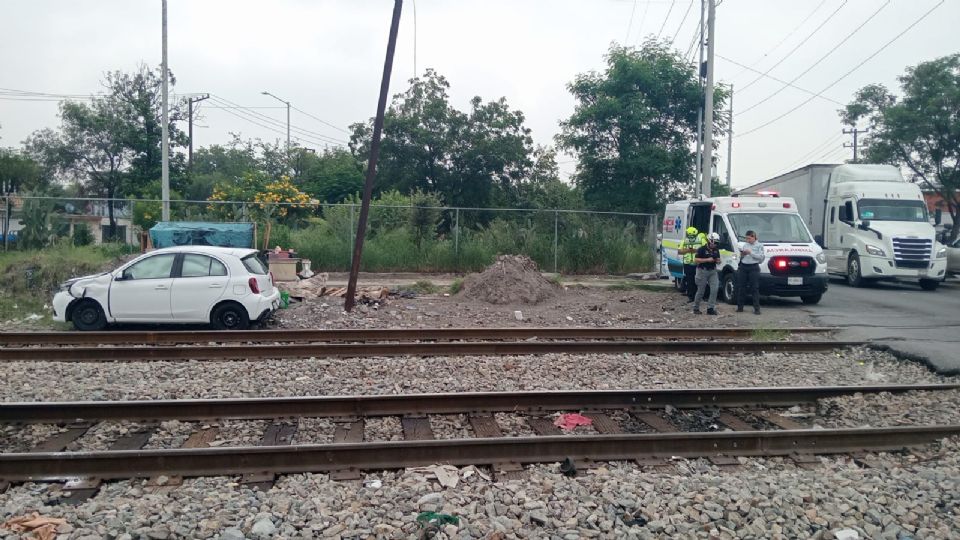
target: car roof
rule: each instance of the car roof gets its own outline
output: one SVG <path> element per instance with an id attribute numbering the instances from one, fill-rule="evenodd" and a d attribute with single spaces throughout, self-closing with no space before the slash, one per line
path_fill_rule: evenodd
<path id="1" fill-rule="evenodd" d="M 197 253 L 215 255 L 231 255 L 239 257 L 244 257 L 252 253 L 256 253 L 257 250 L 250 248 L 227 247 L 200 245 L 184 245 L 157 249 L 150 253 Z"/>

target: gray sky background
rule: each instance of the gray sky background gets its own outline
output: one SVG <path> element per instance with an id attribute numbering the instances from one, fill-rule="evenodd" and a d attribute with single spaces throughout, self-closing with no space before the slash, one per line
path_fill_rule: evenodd
<path id="1" fill-rule="evenodd" d="M 328 139 L 346 140 L 348 135 L 318 121 L 317 117 L 341 129 L 374 115 L 393 1 L 385 0 L 193 0 L 169 0 L 169 64 L 177 79 L 176 93 L 208 93 L 247 107 L 280 107 L 256 109 L 279 122 L 271 130 L 235 116 L 238 112 L 205 101 L 195 132 L 195 147 L 227 142 L 231 132 L 269 140 L 284 139 L 285 111 L 278 102 L 259 92 L 267 90 L 317 118 L 293 111 L 292 121 L 307 147 L 318 148 Z M 449 78 L 452 104 L 465 110 L 474 94 L 488 101 L 504 95 L 512 108 L 523 111 L 536 142 L 549 145 L 575 104 L 565 87 L 578 73 L 602 69 L 610 42 L 633 44 L 663 29 L 661 37 L 676 37 L 675 46 L 685 52 L 697 27 L 699 0 L 683 19 L 691 0 L 488 0 L 480 3 L 455 0 L 405 0 L 390 94 L 404 91 L 408 79 L 430 67 Z M 819 93 L 872 54 L 934 6 L 940 5 L 925 19 L 853 73 L 823 92 L 826 97 L 846 104 L 858 87 L 878 81 L 896 89 L 896 78 L 907 66 L 959 51 L 956 23 L 960 20 L 960 0 L 723 0 L 717 11 L 717 54 L 784 80 Z M 161 64 L 161 5 L 159 0 L 5 0 L 0 3 L 0 88 L 63 94 L 88 94 L 100 91 L 103 73 L 112 70 L 133 71 L 139 63 Z M 744 186 L 810 162 L 833 162 L 850 157 L 836 112 L 840 105 L 818 98 L 753 133 L 744 133 L 772 120 L 808 99 L 809 94 L 789 87 L 758 106 L 735 116 L 733 154 L 733 184 Z M 0 95 L 0 146 L 16 146 L 35 129 L 58 126 L 56 101 L 20 101 Z M 735 91 L 735 113 L 762 101 L 785 85 L 764 77 L 747 88 Z M 716 80 L 742 89 L 758 75 L 717 57 Z M 577 166 L 570 156 L 560 156 L 561 170 L 567 177 Z M 720 177 L 726 169 L 726 139 L 721 141 Z"/>

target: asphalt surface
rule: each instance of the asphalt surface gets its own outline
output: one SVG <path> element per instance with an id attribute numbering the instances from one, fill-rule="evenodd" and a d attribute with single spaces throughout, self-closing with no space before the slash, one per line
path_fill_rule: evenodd
<path id="1" fill-rule="evenodd" d="M 894 353 L 925 363 L 942 375 L 960 375 L 960 280 L 954 278 L 945 282 L 935 291 L 923 291 L 916 284 L 875 282 L 864 288 L 851 288 L 839 279 L 832 279 L 827 292 L 817 306 L 803 306 L 818 325 L 840 327 L 836 339 L 866 341 L 888 346 Z"/>

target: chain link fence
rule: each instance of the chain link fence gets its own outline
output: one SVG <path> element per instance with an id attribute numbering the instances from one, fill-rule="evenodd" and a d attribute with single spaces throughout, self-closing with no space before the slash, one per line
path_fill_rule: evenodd
<path id="1" fill-rule="evenodd" d="M 543 270 L 569 274 L 620 274 L 654 270 L 657 223 L 655 214 L 600 212 L 567 210 L 397 206 L 372 203 L 364 243 L 363 270 L 373 272 L 463 272 L 483 269 L 499 254 L 522 254 L 533 258 Z M 294 249 L 302 258 L 311 259 L 313 271 L 343 271 L 349 269 L 360 210 L 358 204 L 272 203 L 265 204 L 239 201 L 170 201 L 171 221 L 232 222 L 256 222 L 256 247 Z M 161 200 L 27 197 L 4 197 L 1 211 L 4 249 L 19 249 L 57 242 L 90 243 L 115 242 L 141 244 L 143 234 L 161 218 Z"/>

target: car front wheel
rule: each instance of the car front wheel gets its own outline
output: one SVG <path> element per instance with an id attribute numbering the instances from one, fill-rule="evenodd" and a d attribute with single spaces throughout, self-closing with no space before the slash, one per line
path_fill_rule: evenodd
<path id="1" fill-rule="evenodd" d="M 237 304 L 229 303 L 218 306 L 211 315 L 211 325 L 218 330 L 246 330 L 249 326 L 249 318 L 244 307 Z"/>
<path id="2" fill-rule="evenodd" d="M 72 323 L 77 330 L 84 331 L 98 331 L 102 330 L 106 327 L 107 323 L 105 315 L 99 303 L 93 300 L 83 300 L 74 307 L 71 316 Z"/>

